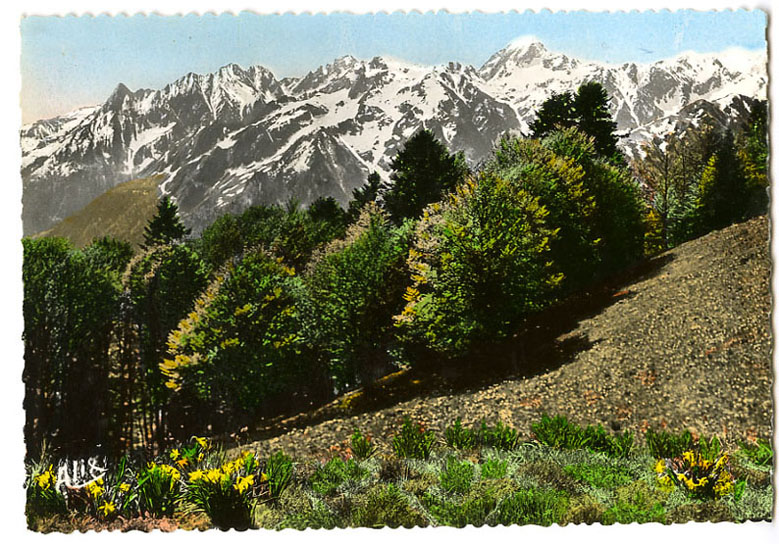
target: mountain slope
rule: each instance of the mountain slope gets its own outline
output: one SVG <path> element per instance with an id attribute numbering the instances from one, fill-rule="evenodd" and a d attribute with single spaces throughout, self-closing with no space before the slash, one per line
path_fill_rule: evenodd
<path id="1" fill-rule="evenodd" d="M 531 423 L 539 420 L 543 413 L 565 415 L 579 424 L 601 424 L 613 430 L 632 430 L 640 441 L 647 426 L 679 431 L 685 428 L 707 435 L 717 435 L 729 446 L 750 436 L 771 437 L 772 391 L 770 260 L 767 217 L 762 216 L 680 245 L 620 279 L 545 314 L 525 335 L 497 348 L 480 361 L 468 361 L 474 370 L 430 367 L 402 371 L 381 380 L 368 390 L 349 393 L 323 408 L 284 420 L 261 422 L 251 434 L 261 451 L 281 449 L 295 456 L 326 455 L 328 448 L 344 440 L 356 428 L 373 436 L 379 448 L 388 452 L 391 438 L 405 415 L 424 422 L 439 435 L 460 416 L 464 426 L 501 419 L 529 438 Z"/>
<path id="2" fill-rule="evenodd" d="M 372 170 L 388 179 L 390 160 L 413 133 L 424 127 L 433 131 L 451 150 L 462 151 L 472 165 L 488 156 L 496 139 L 508 131 L 525 131 L 541 104 L 554 92 L 576 89 L 583 81 L 600 80 L 612 96 L 611 108 L 631 154 L 640 142 L 664 129 L 663 119 L 678 115 L 686 106 L 703 100 L 722 110 L 740 96 L 763 98 L 767 82 L 765 52 L 725 52 L 721 54 L 687 54 L 646 65 L 631 63 L 615 65 L 580 60 L 547 50 L 540 42 L 520 40 L 495 53 L 480 69 L 454 62 L 432 67 L 381 57 L 363 61 L 347 55 L 302 77 L 279 80 L 263 66 L 244 69 L 232 63 L 209 75 L 188 74 L 159 90 L 131 90 L 120 83 L 104 104 L 26 126 L 22 131 L 23 223 L 26 234 L 46 229 L 119 183 L 156 174 L 167 176 L 159 191 L 178 202 L 184 220 L 196 233 L 221 213 L 240 211 L 254 203 L 282 203 L 293 197 L 305 205 L 320 196 L 332 196 L 344 205 Z"/>
<path id="3" fill-rule="evenodd" d="M 111 236 L 131 243 L 137 247 L 142 243 L 144 228 L 157 211 L 157 201 L 158 187 L 162 176 L 151 177 L 125 182 L 100 195 L 81 210 L 58 223 L 49 230 L 36 234 L 35 237 L 51 237 L 56 236 L 68 238 L 76 247 L 81 248 L 89 244 L 96 238 L 104 236 Z"/>

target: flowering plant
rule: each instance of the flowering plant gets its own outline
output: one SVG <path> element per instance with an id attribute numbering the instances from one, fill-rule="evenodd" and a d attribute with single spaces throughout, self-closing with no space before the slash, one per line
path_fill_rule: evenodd
<path id="1" fill-rule="evenodd" d="M 181 472 L 171 465 L 152 462 L 140 471 L 137 482 L 138 490 L 139 505 L 142 511 L 147 512 L 154 516 L 172 515 L 174 511 L 174 505 L 180 494 Z"/>
<path id="2" fill-rule="evenodd" d="M 258 494 L 259 484 L 266 479 L 264 474 L 259 473 L 259 465 L 254 453 L 246 451 L 237 459 L 214 468 L 190 471 L 185 497 L 198 510 L 206 513 L 216 526 L 224 529 L 231 528 L 248 528 L 251 520 L 251 501 Z"/>
<path id="3" fill-rule="evenodd" d="M 64 496 L 56 489 L 57 477 L 54 472 L 53 465 L 50 464 L 46 469 L 41 472 L 33 472 L 27 486 L 27 514 L 41 514 L 63 512 L 66 506 Z"/>
<path id="4" fill-rule="evenodd" d="M 718 499 L 735 491 L 736 487 L 730 468 L 728 456 L 725 452 L 712 460 L 699 452 L 688 450 L 683 453 L 681 457 L 658 460 L 655 466 L 659 484 L 663 487 L 670 489 L 676 486 L 695 498 L 704 499 Z"/>

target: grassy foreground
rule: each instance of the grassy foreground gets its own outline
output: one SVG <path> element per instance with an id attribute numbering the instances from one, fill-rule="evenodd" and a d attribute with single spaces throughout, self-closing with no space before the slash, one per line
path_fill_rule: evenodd
<path id="1" fill-rule="evenodd" d="M 280 451 L 266 457 L 248 450 L 231 459 L 207 439 L 197 437 L 152 459 L 96 464 L 109 467 L 76 486 L 66 472 L 66 460 L 47 459 L 28 467 L 27 510 L 28 528 L 37 531 L 187 529 L 304 528 L 497 525 L 659 522 L 771 520 L 773 504 L 772 475 L 773 452 L 765 441 L 742 446 L 729 454 L 716 438 L 694 437 L 688 432 L 677 434 L 648 431 L 641 447 L 634 445 L 631 433 L 608 434 L 599 426 L 582 428 L 561 417 L 545 418 L 531 426 L 536 440 L 519 444 L 516 431 L 500 423 L 466 428 L 458 420 L 440 437 L 407 419 L 391 441 L 394 454 L 378 456 L 371 439 L 356 431 L 340 445 L 333 445 L 328 459 L 293 460 Z"/>

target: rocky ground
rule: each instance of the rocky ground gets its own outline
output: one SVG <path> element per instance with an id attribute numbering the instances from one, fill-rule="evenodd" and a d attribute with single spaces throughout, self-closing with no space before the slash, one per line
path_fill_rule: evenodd
<path id="1" fill-rule="evenodd" d="M 732 444 L 745 439 L 771 436 L 772 396 L 770 259 L 767 217 L 760 217 L 681 245 L 614 280 L 560 306 L 526 325 L 516 338 L 495 350 L 456 365 L 417 367 L 387 376 L 369 390 L 353 392 L 320 409 L 280 421 L 270 422 L 237 439 L 265 451 L 281 448 L 294 456 L 324 456 L 330 446 L 343 441 L 356 428 L 373 435 L 380 447 L 386 450 L 404 415 L 419 420 L 440 433 L 459 416 L 467 426 L 484 419 L 491 423 L 499 419 L 517 428 L 525 438 L 530 438 L 530 425 L 544 413 L 565 415 L 581 424 L 601 424 L 612 430 L 637 432 L 640 441 L 647 426 L 716 435 Z"/>

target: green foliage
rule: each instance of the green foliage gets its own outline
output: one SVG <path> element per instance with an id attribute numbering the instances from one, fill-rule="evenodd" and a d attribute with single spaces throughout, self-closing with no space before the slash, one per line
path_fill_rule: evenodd
<path id="1" fill-rule="evenodd" d="M 214 525 L 221 529 L 246 529 L 251 525 L 253 504 L 259 482 L 258 463 L 253 453 L 247 452 L 238 459 L 225 464 L 218 468 L 190 472 L 184 499 L 193 505 L 197 511 L 206 513 Z"/>
<path id="2" fill-rule="evenodd" d="M 548 294 L 560 279 L 548 267 L 547 254 L 550 239 L 555 233 L 546 226 L 547 211 L 528 192 L 494 175 L 483 175 L 462 185 L 442 203 L 431 205 L 417 227 L 415 244 L 408 254 L 412 285 L 407 288 L 404 297 L 407 303 L 402 313 L 396 318 L 401 338 L 407 346 L 421 345 L 449 355 L 463 354 L 476 342 L 487 342 L 504 338 L 512 332 L 520 319 L 548 303 Z"/>
<path id="3" fill-rule="evenodd" d="M 561 491 L 532 488 L 519 490 L 501 502 L 498 507 L 495 520 L 498 524 L 507 525 L 520 524 L 518 525 L 533 524 L 547 526 L 560 522 L 567 508 L 568 502 L 568 495 Z"/>
<path id="4" fill-rule="evenodd" d="M 499 421 L 493 426 L 488 426 L 483 420 L 477 434 L 477 440 L 480 445 L 487 447 L 505 451 L 514 449 L 517 445 L 518 441 L 518 432 L 514 429 L 506 425 Z"/>
<path id="5" fill-rule="evenodd" d="M 531 429 L 540 443 L 554 448 L 565 449 L 587 449 L 594 452 L 602 452 L 611 457 L 624 458 L 630 455 L 633 445 L 633 435 L 629 432 L 618 434 L 608 434 L 601 425 L 595 426 L 589 425 L 583 428 L 573 422 L 569 422 L 565 416 L 558 415 L 553 418 L 544 414 L 540 421 L 532 424 Z"/>
<path id="6" fill-rule="evenodd" d="M 500 479 L 505 478 L 508 468 L 508 461 L 504 460 L 491 459 L 484 462 L 480 465 L 480 476 L 482 480 L 491 479 Z"/>
<path id="7" fill-rule="evenodd" d="M 767 190 L 769 186 L 768 169 L 769 146 L 768 137 L 768 119 L 767 102 L 760 100 L 754 103 L 751 109 L 747 127 L 742 136 L 737 154 L 742 165 L 747 181 L 747 185 L 750 196 L 748 215 L 755 215 L 766 212 L 768 203 L 768 195 Z"/>
<path id="8" fill-rule="evenodd" d="M 368 176 L 366 184 L 353 190 L 352 199 L 349 203 L 346 214 L 347 223 L 355 223 L 359 218 L 363 209 L 368 203 L 376 201 L 381 187 L 381 178 L 377 172 L 373 172 Z"/>
<path id="9" fill-rule="evenodd" d="M 742 455 L 747 458 L 753 463 L 759 466 L 771 466 L 774 455 L 770 442 L 759 438 L 754 444 L 747 444 L 741 443 L 738 454 Z"/>
<path id="10" fill-rule="evenodd" d="M 387 351 L 394 341 L 392 316 L 400 310 L 403 302 L 401 298 L 407 278 L 402 266 L 408 253 L 413 226 L 409 224 L 398 227 L 391 226 L 382 212 L 374 205 L 367 205 L 357 222 L 350 227 L 344 240 L 338 240 L 330 244 L 321 256 L 314 260 L 304 279 L 305 288 L 298 300 L 304 320 L 302 333 L 307 343 L 317 347 L 337 388 L 341 390 L 371 381 L 383 373 L 391 361 Z"/>
<path id="11" fill-rule="evenodd" d="M 109 445 L 114 438 L 100 421 L 112 417 L 112 396 L 108 394 L 110 381 L 108 359 L 114 319 L 119 310 L 119 288 L 117 271 L 110 266 L 115 263 L 110 251 L 103 251 L 98 245 L 85 252 L 75 250 L 64 238 L 23 239 L 24 325 L 25 364 L 23 375 L 25 386 L 25 440 L 29 457 L 39 456 L 44 438 L 54 448 L 64 448 L 74 454 L 93 454 L 95 444 Z M 117 262 L 122 257 L 114 253 Z"/>
<path id="12" fill-rule="evenodd" d="M 486 167 L 487 171 L 506 179 L 535 196 L 548 212 L 547 227 L 556 229 L 556 235 L 550 242 L 549 258 L 565 279 L 563 285 L 565 291 L 574 290 L 630 264 L 642 256 L 644 231 L 643 214 L 644 209 L 637 186 L 626 171 L 600 159 L 593 140 L 574 127 L 549 133 L 542 141 L 505 138 L 500 141 Z"/>
<path id="13" fill-rule="evenodd" d="M 351 447 L 352 452 L 356 458 L 362 460 L 370 458 L 376 452 L 376 448 L 373 444 L 370 436 L 364 436 L 359 430 L 355 430 L 350 439 Z"/>
<path id="14" fill-rule="evenodd" d="M 180 240 L 185 236 L 191 233 L 191 229 L 184 226 L 178 215 L 178 206 L 166 196 L 158 202 L 157 212 L 144 229 L 144 243 L 140 246 L 144 249 L 148 249 L 155 245 L 168 244 Z"/>
<path id="15" fill-rule="evenodd" d="M 647 431 L 645 437 L 646 443 L 651 455 L 658 459 L 680 457 L 684 451 L 690 450 L 693 445 L 693 439 L 689 430 L 685 430 L 679 434 L 663 431 L 657 432 L 650 428 Z"/>
<path id="16" fill-rule="evenodd" d="M 447 495 L 443 496 L 430 492 L 426 492 L 421 499 L 422 504 L 438 524 L 457 527 L 463 527 L 467 525 L 481 526 L 487 522 L 490 515 L 502 499 L 516 490 L 516 484 L 506 480 L 500 480 L 491 482 L 479 482 L 473 485 L 470 491 L 462 497 L 455 495 Z"/>
<path id="17" fill-rule="evenodd" d="M 607 92 L 599 82 L 586 82 L 579 87 L 575 95 L 570 92 L 554 94 L 544 102 L 535 119 L 530 126 L 533 138 L 542 138 L 556 130 L 574 127 L 593 138 L 595 149 L 599 156 L 618 164 L 624 163 L 624 158 L 617 147 L 618 140 L 615 134 L 617 125 L 612 119 L 609 109 L 609 97 Z"/>
<path id="18" fill-rule="evenodd" d="M 57 478 L 52 465 L 46 467 L 39 465 L 31 471 L 26 482 L 26 506 L 25 511 L 29 524 L 34 518 L 39 517 L 65 513 L 66 509 L 65 497 L 56 489 Z"/>
<path id="19" fill-rule="evenodd" d="M 446 428 L 444 432 L 446 443 L 449 447 L 461 450 L 475 448 L 477 436 L 475 432 L 462 426 L 461 418 L 457 418 L 454 424 Z"/>
<path id="20" fill-rule="evenodd" d="M 284 490 L 289 486 L 292 476 L 292 459 L 280 451 L 269 457 L 265 465 L 264 473 L 267 480 L 271 497 L 275 499 L 279 497 Z"/>
<path id="21" fill-rule="evenodd" d="M 455 458 L 451 456 L 446 459 L 444 470 L 440 473 L 440 487 L 447 492 L 463 494 L 467 493 L 470 489 L 474 476 L 474 465 L 466 461 L 460 462 Z"/>
<path id="22" fill-rule="evenodd" d="M 405 219 L 415 219 L 421 216 L 423 209 L 428 205 L 441 199 L 444 194 L 454 189 L 464 178 L 467 172 L 467 168 L 464 157 L 461 153 L 451 155 L 443 144 L 428 130 L 421 130 L 411 137 L 405 144 L 404 148 L 395 156 L 390 165 L 392 170 L 390 177 L 393 183 L 383 186 L 382 198 L 384 207 L 394 222 L 400 223 Z"/>
<path id="23" fill-rule="evenodd" d="M 297 322 L 297 313 L 292 294 L 296 279 L 294 271 L 261 252 L 248 254 L 227 276 L 217 275 L 217 283 L 206 289 L 196 305 L 196 310 L 188 315 L 171 334 L 168 343 L 168 357 L 160 365 L 168 380 L 166 384 L 182 401 L 195 402 L 199 406 L 201 418 L 223 428 L 227 427 L 231 418 L 242 418 L 262 410 L 272 397 L 282 403 L 281 396 L 301 389 L 319 375 L 308 359 L 300 355 L 303 349 Z M 217 420 L 217 411 L 223 415 Z"/>
<path id="24" fill-rule="evenodd" d="M 414 423 L 406 416 L 402 425 L 401 431 L 393 437 L 392 442 L 393 449 L 396 455 L 401 458 L 428 459 L 435 440 L 434 432 L 430 430 L 426 431 L 421 423 Z"/>
<path id="25" fill-rule="evenodd" d="M 358 481 L 365 478 L 368 474 L 368 471 L 362 468 L 352 459 L 345 461 L 337 457 L 330 460 L 325 464 L 317 469 L 310 479 L 313 490 L 321 495 L 331 495 L 346 481 Z"/>
<path id="26" fill-rule="evenodd" d="M 401 526 L 406 527 L 427 526 L 428 522 L 421 512 L 409 504 L 408 498 L 393 484 L 380 484 L 371 488 L 354 502 L 350 525 L 354 527 L 372 527 L 379 528 L 388 526 L 394 528 Z"/>
<path id="27" fill-rule="evenodd" d="M 92 243 L 85 247 L 83 251 L 86 257 L 97 267 L 112 271 L 118 274 L 124 271 L 134 254 L 131 244 L 108 236 L 94 239 Z"/>
<path id="28" fill-rule="evenodd" d="M 732 133 L 728 130 L 720 139 L 716 147 L 715 153 L 710 158 L 700 178 L 698 196 L 694 213 L 694 218 L 698 234 L 703 234 L 710 231 L 723 228 L 735 222 L 742 221 L 748 217 L 750 198 L 747 182 L 743 167 L 736 157 L 736 152 Z"/>
<path id="29" fill-rule="evenodd" d="M 607 466 L 582 463 L 583 464 L 569 465 L 564 467 L 564 471 L 576 479 L 598 488 L 612 488 L 624 485 L 629 483 L 634 479 L 628 470 L 618 467 Z"/>
<path id="30" fill-rule="evenodd" d="M 247 209 L 239 216 L 228 214 L 221 216 L 203 231 L 200 239 L 196 241 L 199 250 L 213 269 L 218 269 L 226 263 L 240 257 L 243 253 L 261 250 L 283 259 L 286 265 L 299 269 L 304 268 L 315 249 L 332 240 L 343 236 L 346 224 L 345 214 L 333 198 L 321 198 L 311 204 L 307 210 L 302 209 L 293 200 L 284 208 L 280 206 L 255 205 Z"/>
<path id="31" fill-rule="evenodd" d="M 141 512 L 147 513 L 153 517 L 172 516 L 181 493 L 180 484 L 181 476 L 179 471 L 171 465 L 150 463 L 139 471 L 137 484 L 139 505 Z"/>
<path id="32" fill-rule="evenodd" d="M 639 523 L 656 522 L 664 523 L 665 519 L 665 509 L 662 504 L 643 481 L 638 481 L 617 490 L 617 501 L 613 506 L 604 512 L 602 522 L 605 526 L 616 523 L 627 524 L 635 522 Z"/>

